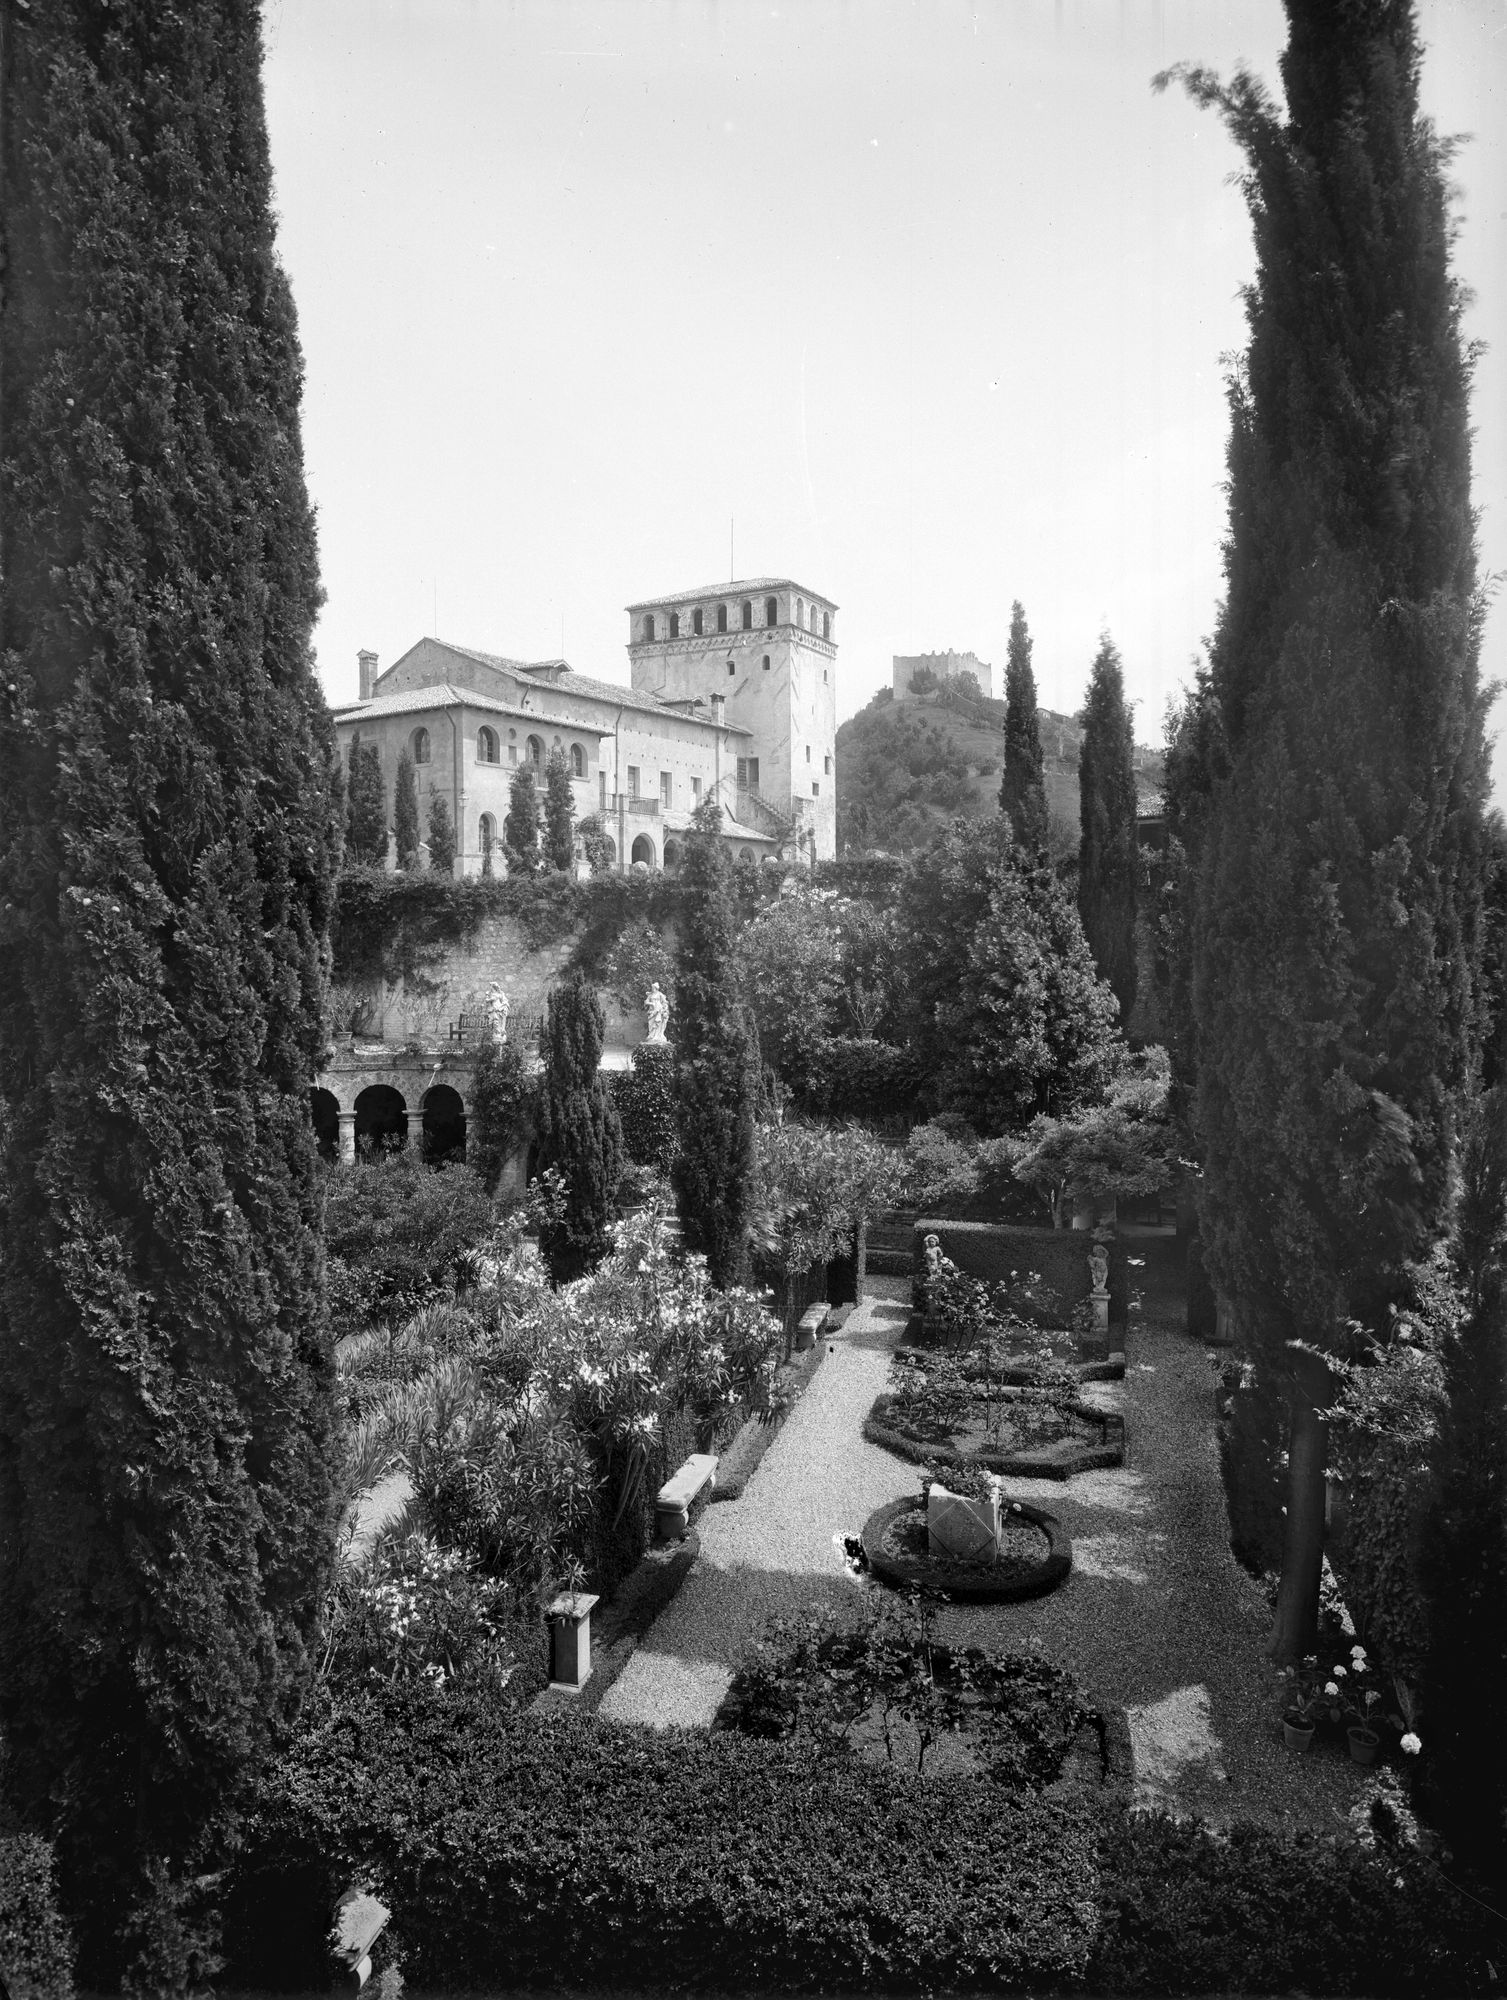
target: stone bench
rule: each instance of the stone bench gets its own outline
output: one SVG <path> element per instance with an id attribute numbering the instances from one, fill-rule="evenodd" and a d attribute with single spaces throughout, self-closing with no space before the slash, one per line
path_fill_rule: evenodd
<path id="1" fill-rule="evenodd" d="M 689 1511 L 699 1496 L 714 1480 L 717 1464 L 716 1454 L 692 1454 L 660 1489 L 656 1501 L 656 1538 L 661 1541 L 684 1540 L 689 1531 Z"/>
<path id="2" fill-rule="evenodd" d="M 818 1301 L 809 1306 L 803 1314 L 796 1331 L 794 1342 L 794 1352 L 810 1351 L 823 1328 L 829 1311 L 829 1305 L 824 1301 Z"/>

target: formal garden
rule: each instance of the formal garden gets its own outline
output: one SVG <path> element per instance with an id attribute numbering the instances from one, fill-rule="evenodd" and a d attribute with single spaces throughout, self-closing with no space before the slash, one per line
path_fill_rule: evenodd
<path id="1" fill-rule="evenodd" d="M 859 846 L 822 865 L 735 866 L 716 801 L 702 804 L 674 876 L 616 873 L 555 769 L 542 826 L 530 776 L 480 879 L 448 875 L 442 819 L 421 862 L 412 769 L 400 790 L 396 873 L 369 757 L 338 758 L 308 646 L 320 585 L 299 452 L 296 319 L 275 254 L 257 36 L 227 0 L 198 17 L 17 6 L 0 16 L 4 215 L 0 892 L 0 1982 L 7 2000 L 261 1992 L 811 1991 L 1490 1995 L 1507 1965 L 1504 1428 L 1507 1424 L 1507 831 L 1486 809 L 1465 379 L 1440 142 L 1417 113 L 1417 46 L 1407 5 L 1292 30 L 1283 116 L 1250 75 L 1169 74 L 1224 119 L 1246 155 L 1259 261 L 1232 410 L 1228 591 L 1211 657 L 1170 717 L 1158 841 L 1140 844 L 1124 671 L 1107 634 L 1088 672 L 1076 854 L 1048 826 L 1029 627 L 1014 607 L 998 808 L 899 856 Z M 547 991 L 526 1031 L 500 998 L 467 1026 L 465 1119 L 382 1116 L 342 1158 L 316 1084 L 399 989 L 433 1006 L 390 1055 L 441 1073 L 439 966 L 505 925 L 517 967 Z M 608 1062 L 606 999 L 649 1031 Z"/>

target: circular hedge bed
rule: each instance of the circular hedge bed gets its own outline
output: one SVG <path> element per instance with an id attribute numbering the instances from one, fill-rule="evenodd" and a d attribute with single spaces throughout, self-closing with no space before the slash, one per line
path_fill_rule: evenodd
<path id="1" fill-rule="evenodd" d="M 940 1592 L 953 1599 L 981 1602 L 1011 1602 L 1046 1594 L 1065 1582 L 1071 1567 L 1071 1540 L 1056 1517 L 1027 1503 L 1012 1503 L 1017 1521 L 1040 1532 L 1033 1549 L 1019 1544 L 998 1562 L 967 1562 L 935 1556 L 928 1551 L 925 1500 L 909 1496 L 876 1509 L 865 1524 L 861 1540 L 873 1576 L 901 1590 L 913 1587 Z"/>
<path id="2" fill-rule="evenodd" d="M 949 1437 L 963 1437 L 967 1424 L 950 1431 L 932 1423 L 922 1430 L 911 1427 L 905 1399 L 891 1391 L 878 1395 L 862 1428 L 865 1439 L 913 1463 L 977 1467 L 1013 1477 L 1036 1477 L 1065 1480 L 1077 1472 L 1116 1467 L 1124 1464 L 1125 1428 L 1121 1415 L 1074 1402 L 1064 1414 L 1055 1438 L 1045 1399 L 1035 1406 L 1040 1415 L 1037 1441 L 996 1450 L 973 1440 L 960 1444 L 946 1442 Z"/>

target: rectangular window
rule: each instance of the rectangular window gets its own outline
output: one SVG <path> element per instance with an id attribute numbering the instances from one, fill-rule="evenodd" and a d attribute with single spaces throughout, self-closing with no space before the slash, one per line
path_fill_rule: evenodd
<path id="1" fill-rule="evenodd" d="M 669 808 L 673 803 L 673 773 L 661 771 L 660 776 L 660 796 L 662 807 Z"/>
<path id="2" fill-rule="evenodd" d="M 630 799 L 637 799 L 640 795 L 640 768 L 635 766 L 629 766 L 627 771 L 628 787 L 628 795 Z"/>
<path id="3" fill-rule="evenodd" d="M 808 744 L 805 748 L 805 761 L 810 764 L 811 761 L 811 748 Z"/>
<path id="4" fill-rule="evenodd" d="M 702 779 L 698 776 L 692 776 L 691 781 L 692 799 L 699 803 L 702 796 Z"/>
<path id="5" fill-rule="evenodd" d="M 603 811 L 607 810 L 607 775 L 604 768 L 599 773 L 599 810 Z"/>
<path id="6" fill-rule="evenodd" d="M 759 788 L 760 768 L 758 757 L 740 757 L 737 761 L 737 785 L 739 789 L 757 792 Z"/>
<path id="7" fill-rule="evenodd" d="M 832 759 L 830 754 L 824 755 L 824 772 L 830 776 L 832 768 Z"/>
<path id="8" fill-rule="evenodd" d="M 820 785 L 818 781 L 813 781 L 812 786 L 812 797 L 818 797 L 820 793 Z"/>

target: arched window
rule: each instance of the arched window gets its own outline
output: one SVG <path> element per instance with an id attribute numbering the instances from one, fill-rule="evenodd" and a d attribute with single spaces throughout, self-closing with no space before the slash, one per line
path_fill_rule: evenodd
<path id="1" fill-rule="evenodd" d="M 585 774 L 585 754 L 580 744 L 572 743 L 570 747 L 570 765 L 571 775 L 576 778 L 583 778 Z"/>
<path id="2" fill-rule="evenodd" d="M 676 640 L 680 635 L 680 617 L 678 612 L 672 612 L 669 616 L 669 637 Z"/>
<path id="3" fill-rule="evenodd" d="M 728 626 L 728 612 L 726 604 L 720 604 L 717 611 L 717 629 L 719 634 L 726 633 Z"/>
<path id="4" fill-rule="evenodd" d="M 633 841 L 630 854 L 630 864 L 635 865 L 643 865 L 652 869 L 655 864 L 655 846 L 651 837 L 646 834 L 639 834 Z"/>
<path id="5" fill-rule="evenodd" d="M 817 612 L 816 607 L 813 603 L 809 608 L 809 628 L 814 635 L 817 629 Z"/>
<path id="6" fill-rule="evenodd" d="M 517 728 L 508 728 L 508 760 L 510 765 L 517 765 L 518 759 Z"/>
<path id="7" fill-rule="evenodd" d="M 430 737 L 428 730 L 422 726 L 414 730 L 411 740 L 411 754 L 414 765 L 429 764 L 431 757 Z"/>
<path id="8" fill-rule="evenodd" d="M 491 727 L 485 725 L 479 728 L 477 738 L 477 762 L 492 764 L 500 762 L 499 746 L 497 734 Z"/>
<path id="9" fill-rule="evenodd" d="M 526 745 L 526 760 L 536 773 L 542 772 L 544 761 L 544 746 L 540 737 L 529 735 Z"/>
<path id="10" fill-rule="evenodd" d="M 795 602 L 794 622 L 798 628 L 804 625 L 804 601 L 798 597 Z"/>
<path id="11" fill-rule="evenodd" d="M 680 843 L 674 839 L 667 839 L 664 848 L 664 866 L 667 871 L 674 871 L 679 865 L 681 858 L 681 852 Z"/>
<path id="12" fill-rule="evenodd" d="M 830 614 L 824 612 L 822 615 L 822 635 L 825 640 L 830 640 Z"/>
<path id="13" fill-rule="evenodd" d="M 765 601 L 765 617 L 766 627 L 774 627 L 778 622 L 778 599 L 774 596 L 768 596 Z"/>
<path id="14" fill-rule="evenodd" d="M 647 614 L 644 619 L 644 638 L 646 642 L 653 642 L 656 636 L 655 619 L 653 614 Z"/>
<path id="15" fill-rule="evenodd" d="M 734 677 L 736 673 L 736 665 L 734 660 L 729 659 L 727 663 L 727 671 L 729 677 Z"/>
<path id="16" fill-rule="evenodd" d="M 769 673 L 771 666 L 770 656 L 766 654 L 762 658 L 762 670 Z"/>
<path id="17" fill-rule="evenodd" d="M 693 628 L 694 636 L 704 636 L 704 616 L 703 609 L 699 607 L 693 611 Z"/>
<path id="18" fill-rule="evenodd" d="M 750 631 L 753 627 L 753 607 L 751 601 L 744 601 L 741 607 L 742 625 L 743 629 Z"/>

